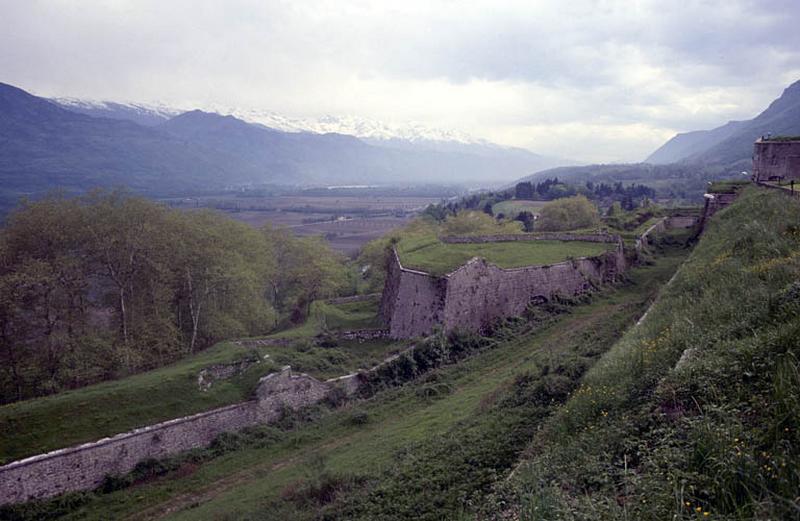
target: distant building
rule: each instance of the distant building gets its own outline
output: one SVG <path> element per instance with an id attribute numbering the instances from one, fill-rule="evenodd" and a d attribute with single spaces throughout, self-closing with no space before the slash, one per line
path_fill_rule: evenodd
<path id="1" fill-rule="evenodd" d="M 753 180 L 758 181 L 779 181 L 800 180 L 800 137 L 785 138 L 779 137 L 763 137 L 755 141 L 753 159 Z"/>

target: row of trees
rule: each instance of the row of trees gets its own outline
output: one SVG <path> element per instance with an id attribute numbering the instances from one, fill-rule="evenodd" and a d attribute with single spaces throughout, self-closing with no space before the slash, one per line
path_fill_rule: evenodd
<path id="1" fill-rule="evenodd" d="M 592 200 L 610 202 L 616 201 L 621 203 L 624 208 L 629 210 L 635 207 L 637 203 L 647 199 L 653 199 L 656 195 L 655 189 L 645 185 L 632 183 L 626 186 L 621 182 L 608 183 L 587 181 L 583 186 L 569 184 L 560 182 L 557 178 L 543 180 L 541 183 L 521 182 L 515 186 L 514 195 L 516 199 L 529 200 L 541 200 L 548 201 L 578 195 L 583 195 Z"/>
<path id="2" fill-rule="evenodd" d="M 334 294 L 346 281 L 346 267 L 321 239 L 299 239 L 284 231 L 266 227 L 258 231 L 214 212 L 179 212 L 128 194 L 99 192 L 80 198 L 51 197 L 19 207 L 0 234 L 0 403 L 54 392 L 163 365 L 224 338 L 265 333 L 284 320 L 302 320 L 314 299 Z"/>

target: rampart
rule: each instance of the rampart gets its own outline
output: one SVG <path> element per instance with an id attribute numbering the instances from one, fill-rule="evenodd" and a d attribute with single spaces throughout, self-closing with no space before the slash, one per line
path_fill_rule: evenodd
<path id="1" fill-rule="evenodd" d="M 476 243 L 503 242 L 510 236 L 515 240 L 585 240 L 590 236 L 596 242 L 616 242 L 616 248 L 598 256 L 568 260 L 557 264 L 504 269 L 479 258 L 474 258 L 452 272 L 440 277 L 403 267 L 395 249 L 390 256 L 380 310 L 392 338 L 408 338 L 430 334 L 437 326 L 446 330 L 459 329 L 480 331 L 496 319 L 520 315 L 532 301 L 552 299 L 555 295 L 573 296 L 587 291 L 597 285 L 615 280 L 627 267 L 621 239 L 617 235 L 592 235 L 526 236 L 520 235 L 448 238 L 442 241 Z"/>
<path id="2" fill-rule="evenodd" d="M 348 395 L 356 391 L 359 384 L 359 375 L 351 375 L 322 382 L 304 374 L 295 374 L 287 367 L 280 372 L 263 377 L 256 388 L 256 399 L 152 425 L 93 442 L 54 451 L 14 462 L 0 467 L 0 505 L 50 497 L 67 492 L 97 488 L 108 475 L 122 475 L 132 471 L 139 462 L 153 458 L 163 458 L 189 449 L 207 446 L 221 433 L 237 431 L 257 424 L 273 422 L 280 417 L 285 409 L 295 410 L 318 402 L 336 387 L 343 389 Z"/>
<path id="3" fill-rule="evenodd" d="M 800 180 L 800 139 L 787 140 L 773 139 L 759 139 L 754 143 L 753 164 L 753 179 L 757 182 L 780 180 Z"/>

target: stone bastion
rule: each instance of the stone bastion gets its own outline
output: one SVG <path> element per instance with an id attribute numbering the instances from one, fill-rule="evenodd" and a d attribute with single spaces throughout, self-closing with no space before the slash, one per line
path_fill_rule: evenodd
<path id="1" fill-rule="evenodd" d="M 443 242 L 474 243 L 550 240 L 603 242 L 616 244 L 615 248 L 597 256 L 572 259 L 549 265 L 535 265 L 509 269 L 501 268 L 477 256 L 448 274 L 438 276 L 404 267 L 395 248 L 389 257 L 386 280 L 380 304 L 380 312 L 389 329 L 389 336 L 393 338 L 410 338 L 431 334 L 438 326 L 447 331 L 455 329 L 480 331 L 497 319 L 521 315 L 531 302 L 546 301 L 558 295 L 571 297 L 586 292 L 603 283 L 614 282 L 627 268 L 622 239 L 617 235 L 603 234 L 587 235 L 544 234 L 540 235 L 522 235 L 440 238 Z"/>

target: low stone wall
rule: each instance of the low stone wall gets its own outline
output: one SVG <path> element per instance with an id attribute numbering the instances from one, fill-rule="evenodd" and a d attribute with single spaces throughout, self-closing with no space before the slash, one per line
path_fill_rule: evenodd
<path id="1" fill-rule="evenodd" d="M 220 433 L 237 431 L 249 426 L 276 421 L 286 408 L 294 410 L 319 402 L 338 385 L 342 385 L 346 392 L 352 394 L 359 384 L 358 375 L 351 375 L 340 382 L 335 381 L 321 382 L 305 374 L 293 374 L 287 366 L 281 372 L 268 375 L 259 381 L 254 400 L 156 424 L 100 440 L 35 456 L 0 467 L 0 505 L 51 497 L 62 493 L 97 488 L 108 475 L 122 475 L 132 471 L 139 462 L 152 458 L 162 458 L 194 448 L 208 446 Z"/>
<path id="2" fill-rule="evenodd" d="M 199 372 L 197 381 L 199 389 L 203 391 L 209 390 L 216 381 L 232 378 L 243 373 L 252 366 L 261 362 L 258 358 L 253 356 L 229 363 L 217 364 L 204 368 Z"/>
<path id="3" fill-rule="evenodd" d="M 596 236 L 596 242 L 617 242 L 615 249 L 595 257 L 570 260 L 556 264 L 507 269 L 500 268 L 477 257 L 447 275 L 437 276 L 403 267 L 395 250 L 391 256 L 380 309 L 392 338 L 409 338 L 428 335 L 438 326 L 445 330 L 460 329 L 479 331 L 496 319 L 520 315 L 533 299 L 549 299 L 556 295 L 573 296 L 589 290 L 592 286 L 616 279 L 627 268 L 621 240 L 617 236 Z M 478 242 L 501 242 L 499 236 L 467 238 Z M 573 236 L 573 240 L 585 240 L 586 236 Z"/>
<path id="4" fill-rule="evenodd" d="M 335 332 L 335 336 L 339 339 L 344 340 L 354 340 L 359 342 L 363 342 L 371 340 L 387 338 L 389 335 L 389 329 L 385 328 L 379 328 L 377 329 L 369 329 L 347 330 Z"/>

